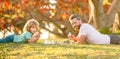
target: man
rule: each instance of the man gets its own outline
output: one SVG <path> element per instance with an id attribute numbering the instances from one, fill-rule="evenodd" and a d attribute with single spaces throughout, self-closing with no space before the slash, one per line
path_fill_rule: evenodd
<path id="1" fill-rule="evenodd" d="M 70 34 L 68 34 L 68 38 L 69 38 L 75 42 L 79 42 L 77 43 L 81 44 L 85 42 L 87 42 L 89 44 L 120 44 L 120 38 L 118 36 L 114 35 L 109 35 L 103 34 L 98 31 L 93 27 L 90 25 L 86 23 L 82 23 L 82 19 L 80 19 L 80 16 L 76 14 L 74 14 L 70 16 L 69 20 L 71 24 L 74 29 L 79 31 L 78 35 L 75 37 L 74 35 Z"/>

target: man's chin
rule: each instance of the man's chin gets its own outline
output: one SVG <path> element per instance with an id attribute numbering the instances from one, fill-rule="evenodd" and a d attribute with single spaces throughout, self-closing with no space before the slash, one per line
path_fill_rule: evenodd
<path id="1" fill-rule="evenodd" d="M 79 31 L 79 29 L 77 28 L 73 29 L 76 31 Z"/>

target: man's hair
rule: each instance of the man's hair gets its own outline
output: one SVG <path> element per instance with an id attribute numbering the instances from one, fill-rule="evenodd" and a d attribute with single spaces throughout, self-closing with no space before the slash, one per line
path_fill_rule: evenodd
<path id="1" fill-rule="evenodd" d="M 72 14 L 69 18 L 69 20 L 71 20 L 75 18 L 78 20 L 80 20 L 80 15 L 76 14 Z"/>

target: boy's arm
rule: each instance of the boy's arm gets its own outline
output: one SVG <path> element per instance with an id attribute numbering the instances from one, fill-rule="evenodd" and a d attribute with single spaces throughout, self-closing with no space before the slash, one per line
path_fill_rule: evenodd
<path id="1" fill-rule="evenodd" d="M 34 43 L 40 38 L 40 34 L 41 33 L 37 32 L 35 33 L 34 33 L 31 39 L 28 39 L 28 43 Z"/>

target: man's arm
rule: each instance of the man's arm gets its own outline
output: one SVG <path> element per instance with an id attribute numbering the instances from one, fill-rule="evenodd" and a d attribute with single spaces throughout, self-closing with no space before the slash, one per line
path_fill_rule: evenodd
<path id="1" fill-rule="evenodd" d="M 78 43 L 81 44 L 85 42 L 87 37 L 84 35 L 79 36 L 75 37 L 78 39 Z"/>
<path id="2" fill-rule="evenodd" d="M 68 35 L 68 39 L 69 38 L 75 42 L 78 42 L 80 44 L 84 43 L 86 39 L 86 36 L 85 35 L 81 35 L 76 37 L 75 36 L 71 34 L 72 35 Z"/>

